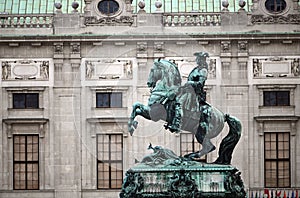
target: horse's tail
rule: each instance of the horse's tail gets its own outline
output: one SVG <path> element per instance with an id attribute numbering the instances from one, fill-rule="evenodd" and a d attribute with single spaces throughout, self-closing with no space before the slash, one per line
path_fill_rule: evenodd
<path id="1" fill-rule="evenodd" d="M 219 155 L 215 163 L 220 164 L 229 164 L 231 163 L 232 155 L 233 151 L 239 140 L 241 136 L 242 127 L 241 125 L 241 121 L 238 119 L 228 114 L 225 115 L 225 120 L 229 126 L 229 132 L 227 136 L 223 139 L 220 145 L 219 151 L 218 153 Z"/>

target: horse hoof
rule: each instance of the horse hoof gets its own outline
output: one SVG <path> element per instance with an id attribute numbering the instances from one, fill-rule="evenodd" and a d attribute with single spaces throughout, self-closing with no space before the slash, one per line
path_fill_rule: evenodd
<path id="1" fill-rule="evenodd" d="M 184 155 L 184 158 L 192 159 L 198 156 L 196 155 L 198 154 L 192 153 Z"/>
<path id="2" fill-rule="evenodd" d="M 133 121 L 132 126 L 136 129 L 138 125 L 138 122 L 137 121 Z"/>
<path id="3" fill-rule="evenodd" d="M 128 130 L 128 131 L 130 134 L 132 136 L 135 129 L 132 127 L 131 126 Z"/>

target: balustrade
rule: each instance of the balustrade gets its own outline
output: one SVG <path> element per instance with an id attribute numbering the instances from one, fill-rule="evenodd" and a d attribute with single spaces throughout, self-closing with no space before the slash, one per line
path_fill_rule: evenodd
<path id="1" fill-rule="evenodd" d="M 35 15 L 29 14 L 31 15 L 23 15 L 17 14 L 19 15 L 0 15 L 0 28 L 51 28 L 53 25 L 53 15 L 49 14 L 45 14 L 41 15 L 39 14 Z"/>
<path id="2" fill-rule="evenodd" d="M 220 26 L 221 24 L 221 14 L 219 13 L 177 13 L 179 14 L 174 13 L 170 13 L 168 14 L 164 14 L 163 16 L 163 20 L 164 26 Z"/>

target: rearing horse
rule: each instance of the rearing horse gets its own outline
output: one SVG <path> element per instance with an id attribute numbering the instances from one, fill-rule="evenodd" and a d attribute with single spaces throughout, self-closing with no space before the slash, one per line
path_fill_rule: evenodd
<path id="1" fill-rule="evenodd" d="M 154 64 L 150 72 L 147 83 L 148 87 L 152 88 L 150 97 L 147 106 L 138 102 L 134 103 L 133 108 L 128 125 L 128 129 L 131 135 L 137 127 L 138 122 L 134 120 L 136 116 L 140 115 L 147 119 L 155 121 L 163 120 L 170 124 L 175 117 L 174 107 L 175 103 L 179 103 L 182 109 L 181 125 L 181 129 L 193 133 L 200 144 L 202 144 L 202 148 L 200 151 L 184 155 L 188 158 L 199 158 L 216 149 L 210 140 L 220 134 L 224 126 L 224 121 L 228 124 L 230 129 L 228 135 L 222 140 L 219 151 L 219 156 L 215 162 L 221 164 L 230 164 L 233 150 L 240 138 L 241 134 L 241 122 L 236 118 L 224 113 L 207 103 L 205 104 L 205 108 L 200 108 L 194 93 L 192 87 L 187 85 L 181 86 L 181 77 L 178 69 L 176 65 L 168 60 L 154 60 Z M 200 119 L 203 114 L 203 109 L 208 112 L 208 123 L 201 123 Z M 204 132 L 203 124 L 207 125 Z M 192 97 L 196 101 L 189 101 Z M 193 109 L 189 107 L 194 106 Z"/>

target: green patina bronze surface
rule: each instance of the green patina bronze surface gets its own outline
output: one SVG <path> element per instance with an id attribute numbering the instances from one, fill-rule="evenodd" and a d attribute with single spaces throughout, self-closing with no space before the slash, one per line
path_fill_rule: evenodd
<path id="1" fill-rule="evenodd" d="M 189 159 L 176 156 L 173 151 L 157 146 L 151 149 L 155 150 L 152 154 L 145 156 L 141 162 L 127 171 L 124 180 L 121 193 L 120 194 L 120 198 L 128 198 L 157 197 L 187 198 L 210 197 L 228 197 L 241 198 L 246 196 L 243 183 L 240 176 L 240 172 L 234 167 L 230 165 L 209 164 L 193 161 Z"/>
<path id="2" fill-rule="evenodd" d="M 129 131 L 132 135 L 138 124 L 134 117 L 140 115 L 147 119 L 155 121 L 162 120 L 166 121 L 165 128 L 173 133 L 177 133 L 183 130 L 188 131 L 194 134 L 197 140 L 202 146 L 202 150 L 179 157 L 172 151 L 158 146 L 154 147 L 150 144 L 149 149 L 155 151 L 150 155 L 146 156 L 142 159 L 141 163 L 127 171 L 119 198 L 165 197 L 176 198 L 219 197 L 227 197 L 242 198 L 246 195 L 239 171 L 234 167 L 230 165 L 232 157 L 233 151 L 241 136 L 242 128 L 241 122 L 236 118 L 222 112 L 206 102 L 206 93 L 204 88 L 208 72 L 207 70 L 208 66 L 206 60 L 209 56 L 205 51 L 193 54 L 196 56 L 196 66 L 190 73 L 185 84 L 182 85 L 182 81 L 181 76 L 177 67 L 173 62 L 159 59 L 155 61 L 149 75 L 147 84 L 151 89 L 151 94 L 148 101 L 148 105 L 144 105 L 138 102 L 133 105 L 133 109 L 128 124 Z M 219 150 L 219 155 L 214 164 L 199 163 L 201 162 L 194 161 L 212 151 L 216 148 L 210 140 L 218 135 L 222 130 L 224 126 L 224 122 L 227 122 L 229 129 L 228 135 L 222 140 Z"/>
<path id="3" fill-rule="evenodd" d="M 207 58 L 209 58 L 209 54 L 205 52 L 198 52 L 194 54 L 196 57 L 196 66 L 190 73 L 186 82 L 182 84 L 181 76 L 176 64 L 170 61 L 161 59 L 155 60 L 148 77 L 147 85 L 151 88 L 151 94 L 148 100 L 148 105 L 144 105 L 138 102 L 134 104 L 128 124 L 128 130 L 132 136 L 139 123 L 134 119 L 140 115 L 147 119 L 155 121 L 162 120 L 166 121 L 165 128 L 173 133 L 177 133 L 183 130 L 193 133 L 200 144 L 202 144 L 202 149 L 196 152 L 187 154 L 185 157 L 192 159 L 199 158 L 213 151 L 216 147 L 212 144 L 211 139 L 219 135 L 224 127 L 224 122 L 227 122 L 230 130 L 228 135 L 222 141 L 219 152 L 219 156 L 215 163 L 222 164 L 230 164 L 233 151 L 240 138 L 242 129 L 240 121 L 236 118 L 222 112 L 210 104 L 206 100 L 206 92 L 204 88 L 208 73 L 208 69 Z"/>

